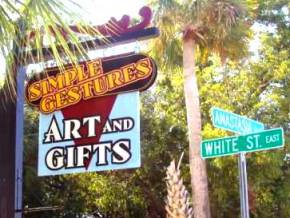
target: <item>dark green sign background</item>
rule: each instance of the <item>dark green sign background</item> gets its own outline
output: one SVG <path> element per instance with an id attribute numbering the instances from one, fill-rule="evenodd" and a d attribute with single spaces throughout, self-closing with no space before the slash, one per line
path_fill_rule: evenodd
<path id="1" fill-rule="evenodd" d="M 261 132 L 238 136 L 219 138 L 208 140 L 202 141 L 201 146 L 201 156 L 204 158 L 209 158 L 221 156 L 232 155 L 241 152 L 250 152 L 270 149 L 279 148 L 284 146 L 284 137 L 282 128 L 273 129 L 267 130 Z"/>

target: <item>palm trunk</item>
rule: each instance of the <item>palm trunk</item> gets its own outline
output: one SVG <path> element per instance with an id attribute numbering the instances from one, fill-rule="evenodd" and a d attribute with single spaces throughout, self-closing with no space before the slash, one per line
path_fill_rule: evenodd
<path id="1" fill-rule="evenodd" d="M 193 193 L 192 202 L 193 200 L 194 216 L 196 218 L 210 218 L 210 210 L 208 192 L 208 182 L 207 178 L 206 165 L 205 161 L 201 159 L 200 153 L 201 133 L 201 118 L 199 98 L 198 87 L 197 80 L 195 72 L 194 53 L 194 47 L 195 43 L 194 39 L 190 38 L 183 39 L 183 61 L 184 83 L 184 88 L 186 108 L 189 143 L 189 156 L 191 177 L 192 195 Z"/>

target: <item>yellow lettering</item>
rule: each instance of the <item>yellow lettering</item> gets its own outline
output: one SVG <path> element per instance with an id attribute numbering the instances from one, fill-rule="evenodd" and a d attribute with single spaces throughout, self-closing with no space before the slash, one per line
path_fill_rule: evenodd
<path id="1" fill-rule="evenodd" d="M 102 63 L 101 59 L 94 60 L 88 63 L 74 66 L 64 70 L 65 71 L 59 72 L 54 76 L 47 77 L 42 80 L 33 83 L 28 87 L 27 94 L 28 101 L 32 102 L 40 99 L 40 105 L 39 103 L 40 110 L 44 113 L 50 113 L 70 105 L 74 105 L 82 99 L 86 100 L 98 96 L 102 95 L 108 92 L 112 93 L 113 90 L 128 91 L 133 87 L 131 86 L 126 88 L 129 84 L 133 84 L 137 81 L 149 77 L 153 71 L 153 65 L 149 58 L 145 58 L 133 63 L 129 64 L 118 69 L 113 70 L 105 74 L 103 72 Z M 120 90 L 120 87 L 125 87 L 124 89 Z"/>
<path id="2" fill-rule="evenodd" d="M 78 82 L 80 82 L 88 78 L 88 76 L 84 71 L 84 66 L 79 66 L 79 64 L 76 68 L 77 72 Z"/>
<path id="3" fill-rule="evenodd" d="M 56 78 L 54 76 L 50 77 L 47 78 L 48 84 L 48 92 L 50 93 L 55 91 L 59 91 L 58 90 L 63 88 L 64 86 L 63 82 L 63 78 L 61 74 L 58 74 Z"/>
<path id="4" fill-rule="evenodd" d="M 121 79 L 121 71 L 119 70 L 114 70 L 116 71 L 111 71 L 108 75 L 107 73 L 108 88 L 111 89 L 115 88 L 122 85 L 123 83 Z"/>
<path id="5" fill-rule="evenodd" d="M 65 81 L 65 85 L 66 87 L 69 86 L 73 85 L 73 83 L 76 79 L 77 71 L 75 68 L 71 68 L 73 69 L 65 70 L 63 74 L 64 76 Z"/>
<path id="6" fill-rule="evenodd" d="M 89 74 L 89 77 L 94 77 L 103 73 L 102 65 L 100 60 L 98 58 L 97 60 L 89 62 L 87 65 L 87 69 Z"/>
<path id="7" fill-rule="evenodd" d="M 136 75 L 135 70 L 136 70 L 135 68 L 135 64 L 131 64 L 129 65 L 124 66 L 126 67 L 121 68 L 123 73 L 124 81 L 126 83 L 130 82 L 131 81 L 136 79 Z"/>
<path id="8" fill-rule="evenodd" d="M 54 111 L 55 111 L 55 106 L 56 108 L 54 97 L 53 95 L 49 95 L 47 96 L 42 98 L 40 102 L 40 110 L 44 113 L 50 113 Z"/>
<path id="9" fill-rule="evenodd" d="M 79 91 L 79 87 L 75 86 L 76 87 L 72 87 L 71 90 L 70 88 L 67 94 L 69 101 L 69 103 L 74 104 L 80 100 L 81 98 Z"/>
<path id="10" fill-rule="evenodd" d="M 68 103 L 67 94 L 66 96 L 66 91 L 64 90 L 56 93 L 55 94 L 56 108 L 61 108 L 67 105 Z"/>
<path id="11" fill-rule="evenodd" d="M 31 102 L 37 100 L 42 97 L 41 91 L 40 84 L 39 82 L 34 82 L 36 83 L 31 84 L 28 89 L 28 100 Z"/>
<path id="12" fill-rule="evenodd" d="M 47 80 L 41 80 L 40 83 L 40 85 L 42 89 L 42 94 L 45 95 L 49 94 L 49 88 Z"/>
<path id="13" fill-rule="evenodd" d="M 107 86 L 106 81 L 104 76 L 97 78 L 93 81 L 94 83 L 94 87 L 93 85 L 95 93 L 98 94 L 105 93 L 107 90 Z"/>
<path id="14" fill-rule="evenodd" d="M 136 67 L 136 68 L 138 72 L 137 77 L 140 78 L 145 78 L 149 76 L 150 74 L 151 76 L 152 70 L 152 66 L 151 66 L 149 58 L 144 58 L 146 59 L 143 59 L 137 62 Z"/>
<path id="15" fill-rule="evenodd" d="M 84 99 L 88 99 L 92 97 L 91 87 L 91 83 L 93 82 L 90 81 L 85 83 L 84 83 L 80 85 L 81 88 L 83 92 L 83 97 Z"/>

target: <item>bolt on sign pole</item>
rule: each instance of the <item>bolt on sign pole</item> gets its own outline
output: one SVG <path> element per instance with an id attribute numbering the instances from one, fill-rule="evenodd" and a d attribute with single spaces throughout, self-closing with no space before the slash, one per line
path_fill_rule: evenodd
<path id="1" fill-rule="evenodd" d="M 239 167 L 239 175 L 240 193 L 240 198 L 241 216 L 243 218 L 249 218 L 249 212 L 248 195 L 248 191 L 247 174 L 247 170 L 245 153 L 244 152 L 240 152 L 242 153 L 239 153 L 238 163 Z"/>

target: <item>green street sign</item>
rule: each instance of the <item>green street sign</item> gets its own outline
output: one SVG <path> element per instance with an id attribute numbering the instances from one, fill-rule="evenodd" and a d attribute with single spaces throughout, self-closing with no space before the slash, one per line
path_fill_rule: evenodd
<path id="1" fill-rule="evenodd" d="M 228 137 L 211 139 L 212 140 L 206 140 L 202 141 L 201 146 L 201 154 L 202 158 L 211 158 L 216 157 L 236 154 L 242 152 L 250 152 L 264 150 L 279 148 L 284 146 L 284 134 L 282 128 L 277 128 L 249 134 L 245 135 Z"/>
<path id="2" fill-rule="evenodd" d="M 264 129 L 264 124 L 260 122 L 250 119 L 244 116 L 239 115 L 216 107 L 212 107 L 211 110 L 211 117 L 213 124 L 215 127 L 223 129 L 240 134 L 246 134 L 263 131 Z"/>

